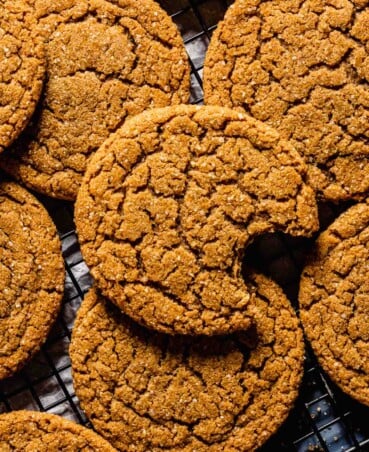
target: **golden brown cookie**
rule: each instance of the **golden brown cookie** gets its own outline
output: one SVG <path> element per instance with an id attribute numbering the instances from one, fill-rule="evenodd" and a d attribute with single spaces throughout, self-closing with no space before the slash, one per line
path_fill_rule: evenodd
<path id="1" fill-rule="evenodd" d="M 203 337 L 170 336 L 151 332 L 137 325 L 92 289 L 87 295 L 77 316 L 70 349 L 75 389 L 84 410 L 98 432 L 120 450 L 136 452 L 157 452 L 165 450 L 176 452 L 221 452 L 252 451 L 261 446 L 282 424 L 295 400 L 302 375 L 304 350 L 302 334 L 296 315 L 282 291 L 274 282 L 261 275 L 252 275 L 249 281 L 252 301 L 250 314 L 255 318 L 255 326 L 246 332 L 225 336 Z"/>
<path id="2" fill-rule="evenodd" d="M 130 120 L 100 148 L 90 163 L 76 203 L 75 219 L 83 255 L 100 290 L 127 314 L 138 322 L 162 332 L 188 334 L 223 334 L 247 328 L 250 320 L 245 309 L 251 296 L 241 276 L 241 260 L 246 246 L 255 236 L 269 231 L 282 230 L 293 235 L 311 235 L 318 227 L 315 199 L 312 189 L 305 184 L 305 166 L 297 152 L 272 129 L 244 114 L 219 107 L 199 107 L 187 105 L 150 110 Z"/>
<path id="3" fill-rule="evenodd" d="M 302 275 L 299 296 L 301 319 L 306 333 L 320 364 L 330 377 L 342 390 L 362 403 L 369 405 L 369 283 L 368 279 L 369 267 L 369 204 L 361 203 L 352 207 L 338 218 L 318 239 L 313 253 Z"/>
<path id="4" fill-rule="evenodd" d="M 43 206 L 26 190 L 11 182 L 1 182 L 0 187 L 0 379 L 6 378 L 21 368 L 40 347 L 45 340 L 60 309 L 64 287 L 64 265 L 61 253 L 61 247 L 56 228 Z"/>
<path id="5" fill-rule="evenodd" d="M 280 131 L 282 137 L 291 141 L 308 163 L 308 181 L 317 192 L 320 198 L 333 201 L 364 198 L 369 190 L 369 37 L 368 29 L 369 9 L 367 0 L 342 0 L 336 2 L 320 0 L 255 0 L 237 0 L 227 11 L 225 18 L 213 35 L 206 58 L 204 73 L 205 103 L 210 104 L 238 107 L 258 119 L 266 122 Z"/>
<path id="6" fill-rule="evenodd" d="M 10 145 L 25 127 L 31 117 L 41 92 L 46 63 L 44 44 L 41 32 L 37 27 L 34 15 L 34 9 L 30 0 L 2 0 L 0 10 L 0 152 Z"/>
<path id="7" fill-rule="evenodd" d="M 0 415 L 0 450 L 3 452 L 23 452 L 27 451 L 32 452 L 58 452 L 62 451 L 69 452 L 115 452 L 116 450 L 106 441 L 93 431 L 75 423 L 54 414 L 31 411 L 16 411 Z"/>
<path id="8" fill-rule="evenodd" d="M 189 97 L 189 66 L 183 42 L 178 31 L 169 17 L 153 0 L 77 0 L 62 1 L 45 0 L 36 3 L 38 21 L 47 36 L 47 82 L 43 93 L 41 105 L 24 134 L 2 158 L 0 163 L 3 168 L 31 188 L 47 195 L 63 199 L 75 199 L 88 159 L 101 143 L 129 117 L 149 108 L 187 102 Z"/>

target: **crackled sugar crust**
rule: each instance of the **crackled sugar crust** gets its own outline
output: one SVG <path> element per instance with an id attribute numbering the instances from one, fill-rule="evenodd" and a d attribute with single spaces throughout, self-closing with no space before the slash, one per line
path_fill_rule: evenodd
<path id="1" fill-rule="evenodd" d="M 70 348 L 74 385 L 82 407 L 98 432 L 120 450 L 136 452 L 158 451 L 189 452 L 224 452 L 251 451 L 261 446 L 283 423 L 297 395 L 302 375 L 304 351 L 302 333 L 296 315 L 282 291 L 275 283 L 261 275 L 251 275 L 249 281 L 252 291 L 251 314 L 255 320 L 255 326 L 246 332 L 225 336 L 203 337 L 170 336 L 152 332 L 137 325 L 93 289 L 87 294 L 78 313 Z"/>
<path id="2" fill-rule="evenodd" d="M 265 121 L 279 130 L 282 137 L 288 139 L 305 158 L 308 164 L 308 180 L 321 198 L 334 201 L 364 198 L 369 189 L 369 26 L 368 0 L 341 0 L 337 1 L 309 0 L 302 1 L 290 0 L 261 1 L 257 0 L 237 0 L 226 13 L 225 19 L 213 34 L 206 58 L 204 73 L 205 102 L 209 104 L 239 107 L 258 119 Z"/>
<path id="3" fill-rule="evenodd" d="M 106 441 L 93 431 L 81 426 L 61 417 L 48 413 L 44 413 L 33 411 L 15 411 L 0 415 L 0 450 L 4 452 L 22 452 L 26 451 L 49 452 L 69 451 L 73 452 L 77 451 L 82 452 L 115 452 L 116 450 Z"/>
<path id="4" fill-rule="evenodd" d="M 290 145 L 282 140 L 277 132 L 244 114 L 218 107 L 178 106 L 151 110 L 132 119 L 103 145 L 90 163 L 76 203 L 75 219 L 83 255 L 100 289 L 127 314 L 140 323 L 163 332 L 191 334 L 221 334 L 247 328 L 251 322 L 245 309 L 251 297 L 240 273 L 241 259 L 245 248 L 255 235 L 280 229 L 294 235 L 309 235 L 318 228 L 314 192 L 304 183 L 305 169 L 303 161 Z"/>
<path id="5" fill-rule="evenodd" d="M 47 39 L 47 80 L 40 105 L 30 125 L 22 136 L 0 161 L 1 166 L 32 189 L 57 198 L 74 200 L 89 157 L 112 132 L 116 130 L 127 118 L 148 108 L 188 102 L 189 95 L 189 66 L 183 42 L 174 24 L 156 2 L 149 0 L 78 0 L 56 2 L 52 0 L 36 1 L 38 21 Z"/>
<path id="6" fill-rule="evenodd" d="M 0 10 L 0 152 L 10 145 L 27 124 L 34 110 L 41 92 L 46 63 L 44 45 L 40 31 L 36 26 L 36 20 L 33 14 L 32 2 L 27 0 L 2 0 Z"/>
<path id="7" fill-rule="evenodd" d="M 301 319 L 307 336 L 321 365 L 331 378 L 342 390 L 362 403 L 369 405 L 369 326 L 368 322 L 369 308 L 369 283 L 368 279 L 369 267 L 369 205 L 362 203 L 351 208 L 343 214 L 319 237 L 314 251 L 302 276 L 299 295 Z"/>
<path id="8" fill-rule="evenodd" d="M 0 379 L 6 378 L 21 368 L 40 347 L 45 340 L 50 329 L 60 309 L 64 287 L 64 265 L 61 253 L 61 247 L 56 228 L 43 206 L 30 194 L 15 183 L 3 182 L 0 186 Z"/>

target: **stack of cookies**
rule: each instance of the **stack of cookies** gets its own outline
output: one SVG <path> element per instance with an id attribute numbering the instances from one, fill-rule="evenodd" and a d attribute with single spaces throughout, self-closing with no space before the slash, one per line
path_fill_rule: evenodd
<path id="1" fill-rule="evenodd" d="M 277 230 L 296 235 L 311 235 L 318 227 L 314 191 L 305 183 L 306 166 L 294 148 L 274 130 L 242 113 L 223 107 L 176 106 L 147 111 L 129 120 L 101 146 L 90 161 L 77 198 L 75 217 L 82 253 L 95 279 L 95 287 L 84 299 L 75 324 L 70 349 L 75 389 L 82 406 L 95 429 L 119 449 L 139 451 L 156 450 L 190 451 L 253 450 L 263 444 L 285 419 L 296 397 L 303 370 L 303 337 L 297 318 L 282 290 L 268 278 L 248 270 L 245 281 L 241 276 L 243 251 L 256 235 Z"/>
<path id="2" fill-rule="evenodd" d="M 1 71 L 0 140 L 0 166 L 27 187 L 55 198 L 76 201 L 75 220 L 82 252 L 96 283 L 84 299 L 76 320 L 70 349 L 75 390 L 92 425 L 115 449 L 127 451 L 250 451 L 259 448 L 283 423 L 297 396 L 303 372 L 304 346 L 299 320 L 282 290 L 270 279 L 243 265 L 247 247 L 258 236 L 276 231 L 309 238 L 319 229 L 317 200 L 361 200 L 320 236 L 302 278 L 300 295 L 302 323 L 324 369 L 354 398 L 369 404 L 369 328 L 366 321 L 369 311 L 367 281 L 369 209 L 365 201 L 369 187 L 367 152 L 369 103 L 368 90 L 369 35 L 365 24 L 369 14 L 365 1 L 345 2 L 278 0 L 236 0 L 212 37 L 204 71 L 205 106 L 185 105 L 189 98 L 189 67 L 183 43 L 170 18 L 151 0 L 20 0 L 6 1 L 0 14 Z M 1 187 L 2 284 L 1 316 L 4 346 L 0 350 L 0 377 L 18 369 L 42 343 L 61 303 L 62 264 L 55 230 L 32 196 L 12 182 Z M 0 417 L 1 440 L 21 450 L 48 437 L 55 450 L 65 447 L 66 438 L 78 436 L 73 449 L 112 450 L 105 441 L 55 419 L 20 413 Z M 1 363 L 8 349 L 22 357 L 15 364 Z M 49 307 L 29 307 L 35 298 Z"/>

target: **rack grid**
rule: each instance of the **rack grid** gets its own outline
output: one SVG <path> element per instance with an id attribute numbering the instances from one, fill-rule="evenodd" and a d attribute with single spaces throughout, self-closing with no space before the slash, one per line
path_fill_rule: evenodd
<path id="1" fill-rule="evenodd" d="M 73 207 L 71 203 L 55 201 L 39 196 L 55 221 L 60 234 L 66 271 L 66 281 L 63 308 L 46 343 L 29 364 L 14 376 L 0 382 L 0 412 L 22 409 L 32 409 L 59 414 L 89 427 L 88 421 L 81 410 L 73 388 L 68 350 L 74 318 L 83 297 L 93 283 L 80 252 L 73 222 Z M 369 451 L 369 409 L 346 396 L 333 384 L 320 368 L 313 354 L 307 344 L 304 380 L 295 407 L 281 429 L 261 448 L 261 452 L 307 451 L 341 452 Z M 160 0 L 160 4 L 171 16 L 182 34 L 191 64 L 191 104 L 201 104 L 203 99 L 202 84 L 202 72 L 205 53 L 213 31 L 232 1 L 226 0 Z M 247 251 L 247 264 L 261 268 L 281 285 L 296 309 L 298 281 L 306 254 L 312 244 L 312 240 L 294 238 L 281 234 L 270 234 L 256 240 Z M 323 228 L 333 220 L 346 206 L 323 205 L 320 209 Z"/>

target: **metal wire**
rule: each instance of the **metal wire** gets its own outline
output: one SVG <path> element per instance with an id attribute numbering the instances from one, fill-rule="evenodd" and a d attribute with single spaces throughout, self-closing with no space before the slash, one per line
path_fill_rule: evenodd
<path id="1" fill-rule="evenodd" d="M 73 206 L 69 203 L 54 201 L 41 197 L 42 201 L 49 211 L 57 225 L 62 240 L 66 271 L 66 286 L 63 309 L 46 343 L 29 364 L 16 375 L 0 383 L 0 412 L 18 409 L 33 409 L 60 414 L 82 424 L 89 424 L 80 408 L 73 389 L 68 351 L 73 320 L 84 295 L 91 285 L 91 278 L 80 253 L 73 223 Z M 323 373 L 309 347 L 307 345 L 305 376 L 295 408 L 280 430 L 260 451 L 264 452 L 295 451 L 301 452 L 314 451 L 337 452 L 369 451 L 369 409 L 361 405 L 343 394 Z M 160 4 L 170 14 L 180 30 L 186 46 L 192 70 L 191 77 L 192 84 L 191 103 L 202 104 L 202 75 L 204 55 L 213 31 L 232 1 L 226 0 L 160 0 Z M 281 285 L 296 308 L 298 281 L 305 255 L 312 241 L 292 238 L 281 234 L 272 234 L 255 241 L 248 251 L 248 263 L 261 268 Z M 345 207 L 326 206 L 321 206 L 321 218 L 325 227 Z"/>

